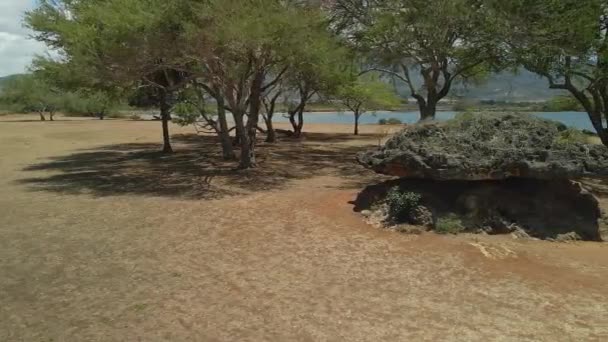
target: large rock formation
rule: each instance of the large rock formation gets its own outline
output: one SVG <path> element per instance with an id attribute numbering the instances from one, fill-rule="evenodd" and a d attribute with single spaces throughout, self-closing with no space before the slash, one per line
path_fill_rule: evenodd
<path id="1" fill-rule="evenodd" d="M 414 193 L 420 195 L 420 207 L 431 214 L 430 224 L 420 224 L 416 222 L 408 222 L 418 225 L 423 225 L 425 229 L 439 231 L 442 219 L 453 216 L 463 227 L 462 231 L 466 232 L 496 234 L 521 234 L 529 237 L 552 240 L 575 239 L 594 241 L 605 241 L 608 237 L 608 221 L 600 208 L 598 200 L 578 183 L 566 180 L 543 180 L 514 178 L 509 180 L 495 181 L 442 181 L 407 179 L 399 179 L 369 186 L 360 193 L 354 203 L 356 212 L 371 212 L 383 210 L 382 204 L 389 191 L 396 188 L 403 193 Z M 399 227 L 400 222 L 396 222 L 383 213 L 382 224 L 388 227 Z"/>
<path id="2" fill-rule="evenodd" d="M 523 114 L 485 114 L 483 115 L 465 115 L 444 123 L 429 123 L 410 126 L 390 139 L 383 148 L 359 155 L 358 159 L 361 164 L 379 173 L 401 177 L 440 180 L 497 180 L 515 177 L 542 179 L 574 179 L 585 177 L 608 176 L 608 148 L 601 145 L 592 145 L 584 143 L 585 135 L 578 136 L 558 123 Z"/>
<path id="3" fill-rule="evenodd" d="M 595 197 L 571 179 L 608 176 L 608 147 L 586 143 L 588 138 L 581 132 L 566 129 L 563 125 L 524 114 L 491 114 L 487 115 L 465 115 L 448 122 L 419 124 L 407 128 L 390 139 L 383 148 L 358 155 L 359 163 L 380 173 L 402 178 L 368 187 L 360 195 L 356 203 L 356 209 L 381 218 L 386 226 L 397 227 L 401 224 L 421 225 L 413 210 L 407 219 L 390 217 L 391 201 L 386 199 L 389 190 L 398 189 L 397 194 L 421 199 L 417 209 L 423 209 L 432 222 L 423 226 L 439 231 L 467 231 L 494 234 L 509 233 L 546 239 L 579 239 L 599 241 L 608 239 L 608 221 Z"/>

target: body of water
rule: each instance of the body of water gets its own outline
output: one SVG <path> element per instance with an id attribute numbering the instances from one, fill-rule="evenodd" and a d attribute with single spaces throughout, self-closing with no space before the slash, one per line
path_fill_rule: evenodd
<path id="1" fill-rule="evenodd" d="M 557 112 L 553 113 L 547 112 L 535 113 L 532 114 L 546 119 L 558 121 L 572 128 L 583 129 L 594 131 L 587 113 L 581 112 Z M 380 119 L 396 118 L 400 120 L 404 123 L 411 124 L 419 121 L 419 112 L 377 112 L 375 113 L 367 113 L 360 117 L 360 124 L 377 124 Z M 347 112 L 329 112 L 327 113 L 306 113 L 305 122 L 311 123 L 354 124 L 354 114 Z M 457 112 L 438 112 L 436 118 L 441 121 L 453 119 Z M 287 122 L 288 120 L 283 114 L 278 114 L 274 116 L 276 122 Z"/>

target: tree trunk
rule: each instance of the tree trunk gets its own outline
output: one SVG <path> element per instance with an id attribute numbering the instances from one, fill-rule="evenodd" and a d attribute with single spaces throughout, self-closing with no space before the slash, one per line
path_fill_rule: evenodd
<path id="1" fill-rule="evenodd" d="M 217 105 L 218 123 L 219 121 L 220 130 L 218 134 L 221 142 L 223 159 L 228 160 L 232 160 L 236 159 L 232 143 L 230 136 L 228 125 L 226 117 L 225 104 L 223 96 L 218 95 L 216 99 Z"/>
<path id="2" fill-rule="evenodd" d="M 360 113 L 356 111 L 354 114 L 355 118 L 354 135 L 359 135 L 359 123 Z"/>
<path id="3" fill-rule="evenodd" d="M 302 108 L 303 109 L 298 108 L 298 109 L 289 113 L 289 119 L 293 129 L 294 133 L 294 137 L 298 138 L 300 137 L 303 130 L 304 122 L 304 109 Z M 297 114 L 297 118 L 296 120 L 296 116 Z"/>
<path id="4" fill-rule="evenodd" d="M 54 121 L 54 117 L 55 113 L 52 111 L 50 111 L 49 114 L 50 121 Z"/>
<path id="5" fill-rule="evenodd" d="M 163 146 L 162 153 L 174 153 L 171 145 L 169 129 L 170 111 L 170 106 L 167 102 L 167 94 L 166 90 L 162 90 L 160 100 L 160 108 L 161 114 L 160 112 L 162 123 L 163 142 Z"/>
<path id="6" fill-rule="evenodd" d="M 608 129 L 604 128 L 602 116 L 596 112 L 595 113 L 591 112 L 588 112 L 588 115 L 592 124 L 598 135 L 602 143 L 606 146 L 608 146 Z"/>
<path id="7" fill-rule="evenodd" d="M 105 114 L 102 110 L 102 112 L 100 112 L 99 111 L 98 116 L 100 120 L 104 120 L 105 118 Z"/>
<path id="8" fill-rule="evenodd" d="M 236 140 L 237 138 L 241 147 L 241 152 L 239 165 L 239 169 L 248 169 L 254 167 L 255 159 L 251 160 L 252 154 L 250 148 L 249 139 L 243 118 L 244 114 L 242 113 L 234 112 L 233 115 L 235 123 L 236 129 Z"/>
<path id="9" fill-rule="evenodd" d="M 304 114 L 304 108 L 303 108 L 298 111 L 298 121 L 297 130 L 295 136 L 299 138 L 302 134 L 304 123 L 304 117 L 303 112 Z"/>
<path id="10" fill-rule="evenodd" d="M 46 119 L 43 113 L 44 112 L 38 112 L 40 117 L 40 121 L 46 121 Z"/>
<path id="11" fill-rule="evenodd" d="M 267 131 L 266 133 L 267 135 L 265 142 L 270 143 L 275 143 L 276 141 L 276 133 L 273 126 L 272 117 L 272 113 L 265 118 L 266 127 Z"/>
<path id="12" fill-rule="evenodd" d="M 248 151 L 249 155 L 249 161 L 248 165 L 241 164 L 241 168 L 251 168 L 256 167 L 256 163 L 255 150 L 259 119 L 260 112 L 262 104 L 262 89 L 264 78 L 264 73 L 258 70 L 251 85 L 249 107 L 249 112 L 247 126 L 247 134 L 249 147 Z M 243 145 L 244 141 L 241 141 L 241 145 Z"/>
<path id="13" fill-rule="evenodd" d="M 430 101 L 422 102 L 424 103 L 418 102 L 420 111 L 420 121 L 426 121 L 435 120 L 437 103 L 438 102 L 429 100 Z"/>
<path id="14" fill-rule="evenodd" d="M 297 111 L 292 111 L 290 112 L 289 113 L 289 120 L 295 134 L 297 130 L 298 129 L 298 125 L 295 119 L 295 115 L 297 114 Z"/>

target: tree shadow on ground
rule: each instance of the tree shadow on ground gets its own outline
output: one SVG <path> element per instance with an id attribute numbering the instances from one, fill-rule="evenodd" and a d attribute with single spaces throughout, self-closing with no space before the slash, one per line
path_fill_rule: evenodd
<path id="1" fill-rule="evenodd" d="M 24 179 L 17 182 L 30 186 L 33 191 L 50 191 L 65 194 L 77 194 L 88 193 L 95 196 L 134 195 L 161 196 L 188 199 L 209 199 L 252 192 L 282 189 L 289 181 L 319 176 L 336 176 L 344 179 L 339 187 L 364 187 L 375 175 L 358 165 L 355 158 L 357 153 L 365 150 L 368 146 L 333 143 L 349 139 L 345 137 L 330 138 L 324 135 L 309 136 L 305 141 L 286 140 L 275 144 L 260 143 L 258 147 L 258 168 L 251 170 L 235 170 L 236 162 L 221 160 L 219 145 L 214 137 L 193 135 L 174 135 L 175 153 L 168 155 L 157 152 L 158 145 L 134 143 L 104 146 L 91 150 L 80 151 L 71 155 L 55 157 L 50 161 L 29 166 L 23 171 L 32 172 L 46 172 L 40 176 Z"/>

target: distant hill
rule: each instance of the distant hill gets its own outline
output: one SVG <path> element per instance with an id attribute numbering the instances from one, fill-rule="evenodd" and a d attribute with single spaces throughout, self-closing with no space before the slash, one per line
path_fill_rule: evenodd
<path id="1" fill-rule="evenodd" d="M 565 92 L 549 89 L 548 81 L 526 70 L 522 70 L 516 73 L 506 72 L 493 75 L 486 80 L 476 85 L 471 84 L 465 85 L 459 84 L 454 86 L 450 97 L 459 97 L 477 100 L 491 100 L 517 102 L 539 102 L 547 100 L 564 93 Z M 8 81 L 23 75 L 21 74 L 15 74 L 0 78 L 0 91 Z M 403 84 L 397 84 L 397 91 L 404 96 L 409 96 L 409 91 Z M 420 79 L 417 80 L 414 74 L 414 81 L 420 85 Z"/>
<path id="2" fill-rule="evenodd" d="M 563 91 L 554 90 L 550 88 L 547 80 L 527 71 L 523 70 L 515 74 L 510 72 L 505 72 L 493 75 L 479 85 L 457 86 L 453 94 L 467 98 L 479 100 L 492 100 L 511 101 L 515 102 L 522 101 L 526 101 L 534 102 L 547 100 L 564 93 Z"/>
<path id="3" fill-rule="evenodd" d="M 516 73 L 508 72 L 504 72 L 492 75 L 487 79 L 477 84 L 457 84 L 453 87 L 450 95 L 452 98 L 457 97 L 475 100 L 490 100 L 516 102 L 541 102 L 565 93 L 561 91 L 550 89 L 547 80 L 525 70 L 521 70 Z M 403 85 L 399 84 L 397 88 L 402 95 L 409 96 L 409 90 Z M 420 84 L 421 80 L 414 77 L 414 82 Z"/>
<path id="4" fill-rule="evenodd" d="M 6 83 L 12 80 L 21 76 L 23 75 L 21 74 L 12 74 L 14 75 L 3 76 L 5 77 L 0 77 L 0 90 L 3 88 Z"/>

